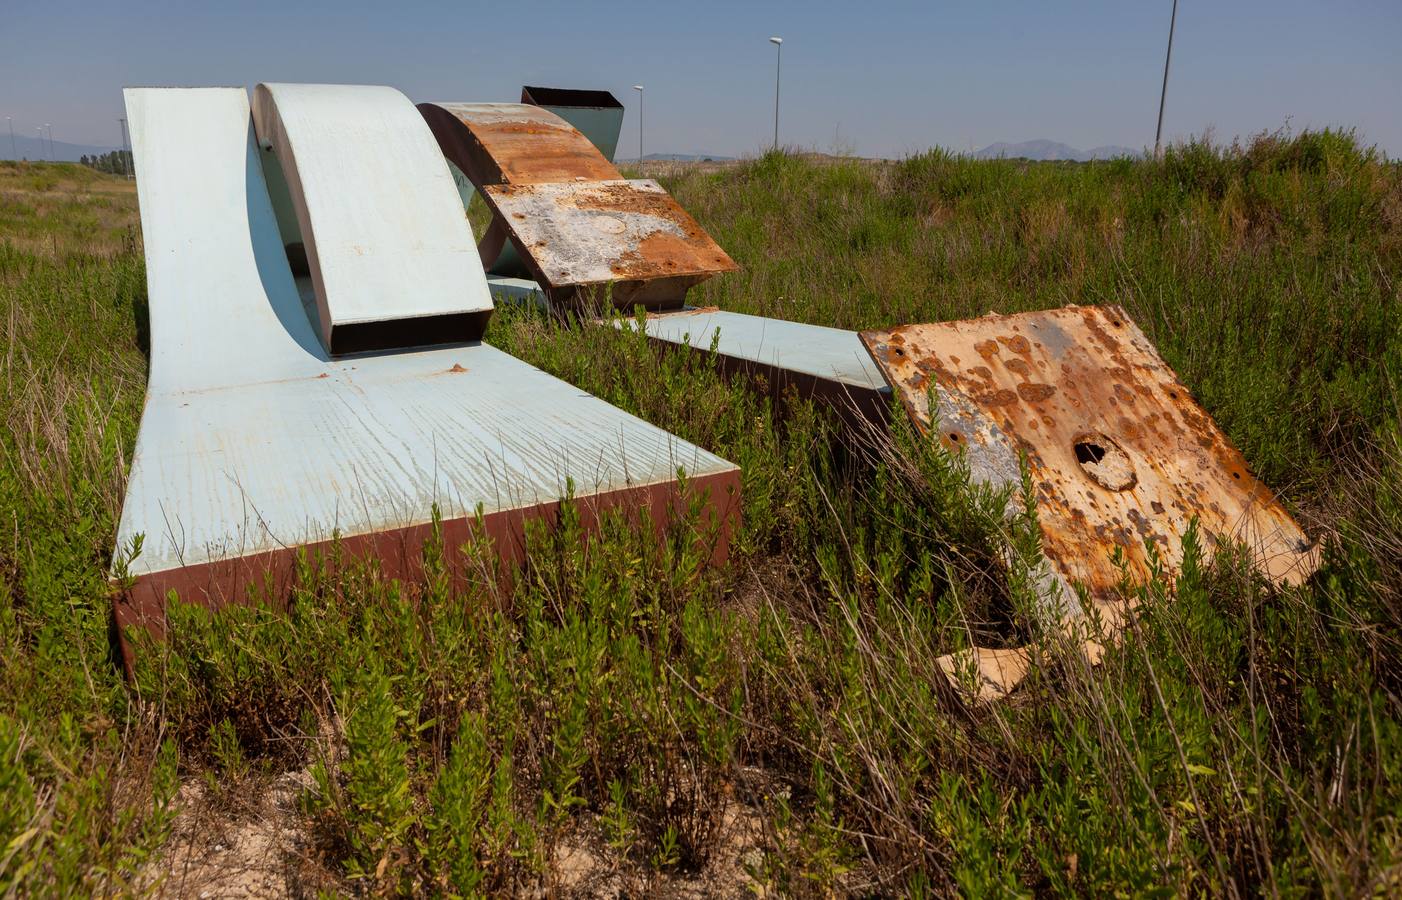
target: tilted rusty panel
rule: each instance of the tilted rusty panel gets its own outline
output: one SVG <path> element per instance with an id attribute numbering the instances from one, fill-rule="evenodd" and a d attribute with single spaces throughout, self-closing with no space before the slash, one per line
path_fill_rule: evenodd
<path id="1" fill-rule="evenodd" d="M 1122 575 L 1110 557 L 1121 548 L 1132 575 L 1148 575 L 1147 541 L 1172 571 L 1182 562 L 1181 538 L 1196 516 L 1209 552 L 1217 536 L 1243 541 L 1254 551 L 1259 566 L 1275 582 L 1296 582 L 1317 566 L 1317 551 L 1269 489 L 1250 474 L 1244 460 L 1120 307 L 1069 307 L 1056 310 L 863 332 L 861 338 L 922 432 L 936 431 L 945 448 L 964 451 L 974 479 L 995 484 L 1018 483 L 1020 453 L 1025 455 L 1036 490 L 1043 547 L 1049 569 L 1044 586 L 1075 610 L 1074 582 L 1082 583 L 1096 602 L 1111 598 Z"/>
<path id="2" fill-rule="evenodd" d="M 621 175 L 587 137 L 555 113 L 534 105 L 499 103 L 423 103 L 418 107 L 444 151 L 479 187 L 490 184 L 533 184 L 620 179 Z"/>
<path id="3" fill-rule="evenodd" d="M 738 268 L 734 262 L 655 180 L 617 180 L 527 185 L 488 185 L 482 189 L 488 203 L 505 224 L 515 243 L 530 257 L 547 287 L 684 278 L 696 279 Z"/>

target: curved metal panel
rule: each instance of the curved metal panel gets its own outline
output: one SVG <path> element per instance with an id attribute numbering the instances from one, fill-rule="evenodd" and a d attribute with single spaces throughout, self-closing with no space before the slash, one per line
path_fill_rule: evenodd
<path id="1" fill-rule="evenodd" d="M 336 353 L 479 339 L 492 307 L 472 236 L 446 163 L 425 123 L 406 96 L 387 86 L 260 84 L 254 92 L 253 117 L 260 141 L 277 156 L 295 209 L 315 291 L 323 340 Z"/>

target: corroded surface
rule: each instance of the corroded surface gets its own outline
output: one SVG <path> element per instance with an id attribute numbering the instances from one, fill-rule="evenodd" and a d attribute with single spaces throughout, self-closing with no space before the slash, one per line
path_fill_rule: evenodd
<path id="1" fill-rule="evenodd" d="M 655 180 L 616 180 L 522 185 L 490 185 L 481 189 L 489 205 L 502 220 L 515 243 L 533 260 L 548 287 L 703 276 L 736 269 L 734 262 Z"/>
<path id="2" fill-rule="evenodd" d="M 1069 307 L 1057 310 L 864 332 L 860 336 L 920 430 L 935 433 L 946 448 L 964 451 L 974 479 L 995 484 L 1017 484 L 1020 454 L 1025 455 L 1036 489 L 1049 595 L 1076 610 L 1074 583 L 1083 584 L 1096 603 L 1111 598 L 1122 576 L 1111 557 L 1118 547 L 1132 577 L 1148 576 L 1150 543 L 1171 572 L 1182 562 L 1182 537 L 1196 516 L 1209 553 L 1220 537 L 1241 541 L 1251 548 L 1262 571 L 1277 583 L 1296 582 L 1317 567 L 1317 551 L 1270 490 L 1249 473 L 1243 458 L 1161 358 L 1137 326 L 1118 307 Z"/>
<path id="3" fill-rule="evenodd" d="M 608 180 L 622 177 L 618 171 L 582 133 L 551 111 L 528 104 L 489 103 L 420 103 L 419 108 L 442 145 L 446 137 L 458 140 L 469 158 L 453 160 L 480 186 L 484 184 L 536 184 L 585 180 Z"/>
<path id="4" fill-rule="evenodd" d="M 653 308 L 681 306 L 688 288 L 712 275 L 738 268 L 708 234 L 653 180 L 624 180 L 618 171 L 581 132 L 550 111 L 526 104 L 424 103 L 418 107 L 447 159 L 459 169 L 482 195 L 495 215 L 478 248 L 484 265 L 493 272 L 509 272 L 517 263 L 507 244 L 508 238 L 525 269 L 556 301 L 598 296 L 606 284 L 613 284 L 613 302 L 626 308 L 638 303 Z"/>

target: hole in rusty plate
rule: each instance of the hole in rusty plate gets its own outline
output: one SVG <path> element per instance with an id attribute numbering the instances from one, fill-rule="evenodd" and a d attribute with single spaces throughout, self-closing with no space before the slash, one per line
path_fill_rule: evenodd
<path id="1" fill-rule="evenodd" d="M 951 432 L 949 436 L 951 441 L 957 442 L 961 440 L 961 435 L 957 432 Z"/>
<path id="2" fill-rule="evenodd" d="M 1092 480 L 1104 488 L 1115 491 L 1127 490 L 1136 484 L 1137 476 L 1127 455 L 1114 441 L 1103 435 L 1083 435 L 1075 440 L 1073 447 L 1076 458 L 1081 467 Z"/>
<path id="3" fill-rule="evenodd" d="M 1082 441 L 1075 444 L 1075 450 L 1078 461 L 1083 464 L 1092 463 L 1099 463 L 1103 458 L 1106 452 L 1103 447 L 1098 444 L 1086 441 Z"/>
<path id="4" fill-rule="evenodd" d="M 900 356 L 904 356 L 905 354 L 904 350 L 898 347 L 894 349 L 895 355 Z"/>

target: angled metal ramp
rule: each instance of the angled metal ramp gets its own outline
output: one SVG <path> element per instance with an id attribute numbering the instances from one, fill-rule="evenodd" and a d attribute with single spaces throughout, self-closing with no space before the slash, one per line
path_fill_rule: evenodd
<path id="1" fill-rule="evenodd" d="M 652 340 L 705 353 L 713 348 L 725 372 L 762 377 L 774 396 L 782 398 L 792 388 L 802 398 L 826 403 L 852 421 L 882 422 L 889 413 L 891 394 L 880 369 L 862 343 L 857 332 L 709 308 L 698 308 L 647 315 L 642 327 Z M 618 327 L 637 328 L 637 319 L 614 319 Z"/>
<path id="2" fill-rule="evenodd" d="M 552 302 L 571 303 L 601 299 L 606 292 L 614 304 L 627 310 L 638 304 L 654 309 L 681 307 L 688 289 L 713 275 L 737 268 L 733 261 L 663 188 L 650 179 L 626 180 L 589 139 L 554 112 L 528 103 L 420 103 L 418 108 L 447 159 L 473 184 L 494 214 L 491 225 L 478 246 L 484 267 L 499 274 L 520 274 L 506 267 L 510 247 Z"/>
<path id="3" fill-rule="evenodd" d="M 1014 518 L 1023 510 L 1017 494 L 1024 466 L 1035 494 L 1042 559 L 1034 570 L 1043 626 L 1070 634 L 1096 618 L 1107 630 L 1083 641 L 1087 657 L 1098 660 L 1101 640 L 1116 634 L 1127 618 L 1118 587 L 1124 578 L 1146 581 L 1158 570 L 1175 575 L 1183 563 L 1183 538 L 1196 521 L 1205 555 L 1210 559 L 1222 540 L 1245 545 L 1260 573 L 1277 585 L 1299 584 L 1319 567 L 1320 552 L 1269 488 L 1251 474 L 1244 459 L 1121 307 L 1066 307 L 1059 309 L 861 332 L 861 339 L 920 432 L 964 458 L 972 481 L 1012 490 L 1007 515 Z M 940 661 L 955 680 L 971 674 L 976 694 L 991 699 L 1010 691 L 1028 672 L 1031 657 L 1024 648 L 997 650 L 976 647 Z"/>
<path id="4" fill-rule="evenodd" d="M 482 526 L 504 555 L 517 555 L 526 518 L 550 518 L 571 482 L 586 525 L 614 507 L 647 514 L 660 526 L 680 501 L 676 471 L 686 469 L 688 491 L 705 492 L 714 533 L 713 559 L 724 558 L 729 529 L 739 511 L 739 473 L 736 466 L 478 341 L 335 359 L 312 324 L 288 263 L 267 188 L 247 97 L 242 88 L 216 89 L 129 89 L 125 93 L 135 155 L 148 276 L 151 341 L 150 382 L 117 537 L 117 556 L 141 534 L 145 548 L 129 565 L 136 586 L 115 602 L 119 626 L 142 621 L 160 628 L 167 591 L 210 606 L 244 599 L 250 586 L 285 585 L 299 545 L 326 546 L 337 535 L 346 553 L 376 557 L 388 575 L 409 576 L 417 571 L 434 503 L 439 506 L 450 555 L 464 542 L 480 510 Z M 426 264 L 421 272 L 406 271 L 398 293 L 385 284 L 387 310 L 411 313 L 421 287 L 448 280 L 438 268 Z M 464 297 L 486 296 L 481 268 L 457 269 L 454 246 L 441 249 Z M 338 309 L 344 253 L 320 253 L 328 308 Z M 346 195 L 355 194 L 361 180 L 387 177 L 407 164 L 398 152 L 380 166 L 347 172 Z M 383 129 L 398 126 L 388 117 L 363 119 L 367 152 L 383 153 Z M 324 197 L 307 202 L 313 231 L 320 228 L 316 211 L 335 217 L 336 203 Z M 295 144 L 292 153 L 305 187 L 313 161 Z M 353 243 L 358 236 L 338 227 L 316 235 L 324 252 L 328 233 Z"/>

